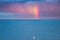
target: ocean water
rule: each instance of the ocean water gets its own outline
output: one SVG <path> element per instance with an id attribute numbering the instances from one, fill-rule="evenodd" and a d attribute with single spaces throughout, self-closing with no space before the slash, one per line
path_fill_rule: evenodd
<path id="1" fill-rule="evenodd" d="M 60 20 L 0 20 L 0 40 L 60 40 Z M 35 38 L 36 39 L 33 39 L 33 35 Z"/>

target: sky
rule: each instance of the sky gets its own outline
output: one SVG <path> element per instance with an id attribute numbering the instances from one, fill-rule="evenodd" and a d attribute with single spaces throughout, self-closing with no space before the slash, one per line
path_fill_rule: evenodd
<path id="1" fill-rule="evenodd" d="M 24 3 L 6 3 L 0 4 L 0 10 L 1 12 L 0 13 L 1 17 L 0 18 L 5 18 L 5 17 L 9 18 L 7 17 L 11 18 L 10 17 L 14 18 L 15 17 L 19 18 L 20 17 L 20 18 L 24 17 L 25 19 L 25 17 L 32 18 L 36 18 L 47 19 L 51 18 L 49 19 L 60 19 L 60 4 L 58 3 L 42 3 L 31 1 Z M 4 15 L 5 14 L 12 14 L 10 15 Z M 2 13 L 3 15 L 1 15 Z M 13 14 L 14 14 L 14 15 L 13 16 Z M 19 15 L 20 15 L 21 16 L 19 16 Z"/>

